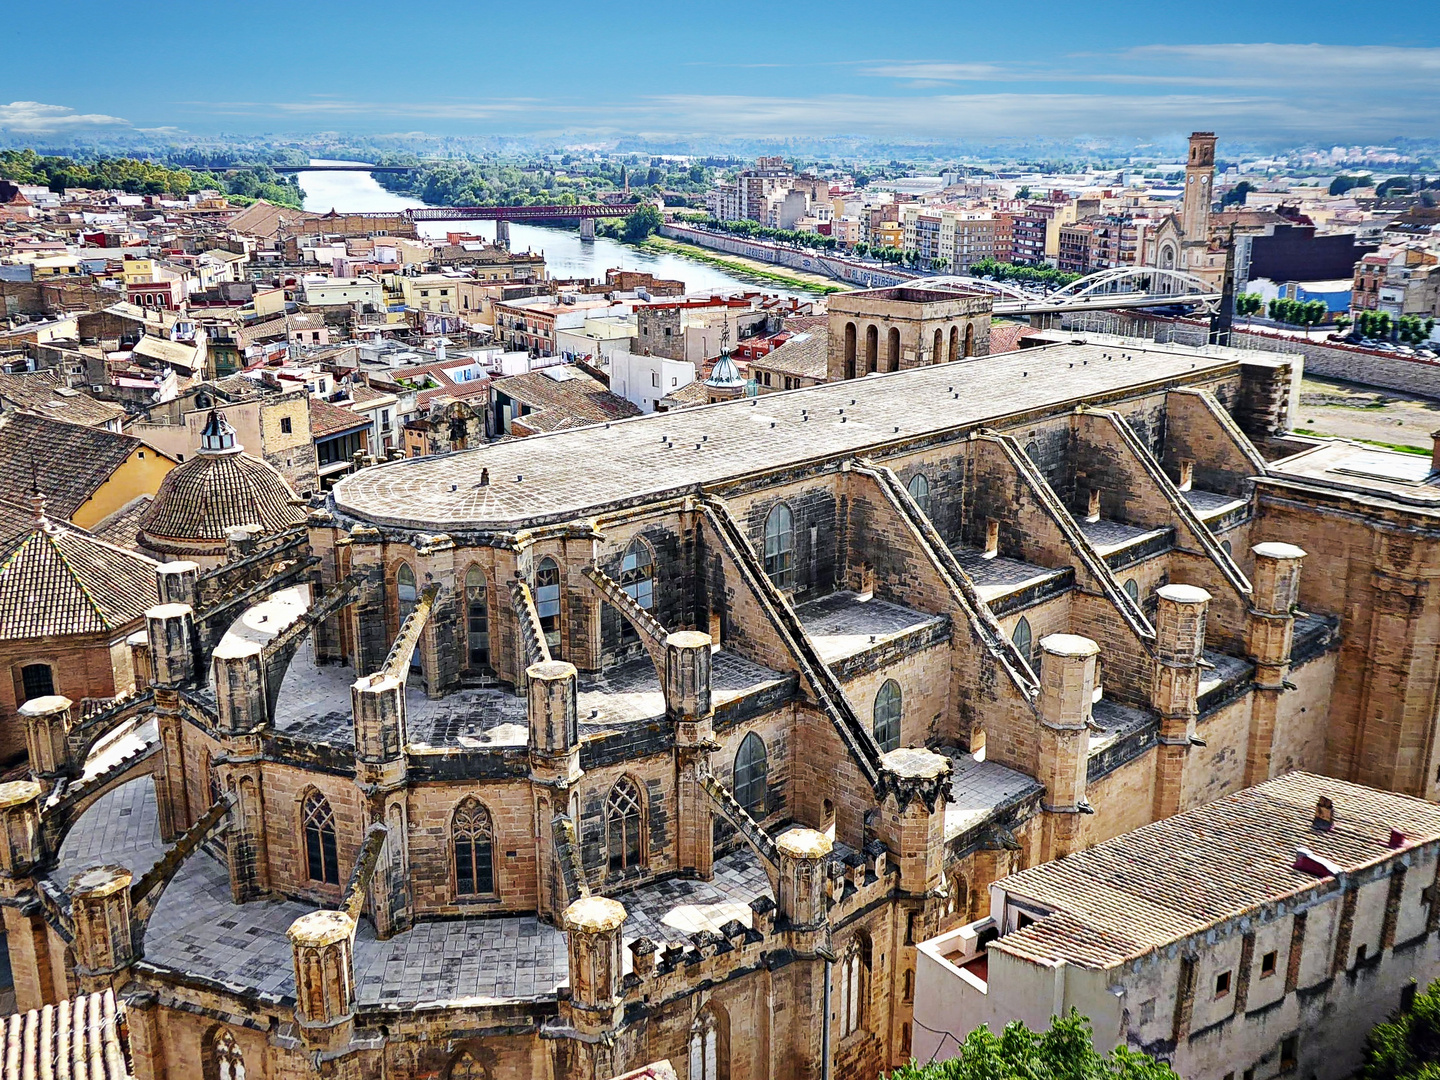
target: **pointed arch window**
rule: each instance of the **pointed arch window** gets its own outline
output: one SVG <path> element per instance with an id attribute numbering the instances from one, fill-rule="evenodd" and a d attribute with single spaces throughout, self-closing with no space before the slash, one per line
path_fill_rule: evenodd
<path id="1" fill-rule="evenodd" d="M 866 1004 L 869 968 L 869 952 L 867 944 L 857 935 L 844 951 L 834 969 L 834 976 L 837 984 L 835 1021 L 842 1039 L 862 1030 L 867 1018 Z"/>
<path id="2" fill-rule="evenodd" d="M 1140 595 L 1139 583 L 1133 578 L 1126 580 L 1123 585 L 1124 591 L 1133 602 L 1138 603 Z"/>
<path id="3" fill-rule="evenodd" d="M 457 896 L 494 895 L 493 829 L 490 816 L 485 807 L 474 798 L 467 798 L 460 803 L 452 817 L 452 848 Z"/>
<path id="4" fill-rule="evenodd" d="M 488 667 L 489 659 L 487 584 L 483 570 L 477 566 L 471 566 L 467 571 L 465 581 L 468 656 L 472 669 Z"/>
<path id="5" fill-rule="evenodd" d="M 650 548 L 641 540 L 635 537 L 628 545 L 622 558 L 620 583 L 624 591 L 644 610 L 651 610 L 654 603 L 654 567 Z"/>
<path id="6" fill-rule="evenodd" d="M 764 561 L 766 574 L 779 589 L 793 588 L 795 579 L 793 554 L 794 538 L 793 514 L 786 503 L 778 503 L 769 512 L 766 518 L 764 540 Z"/>
<path id="7" fill-rule="evenodd" d="M 408 564 L 402 563 L 396 570 L 396 588 L 399 623 L 403 623 L 415 609 L 418 599 L 417 580 L 413 571 Z"/>
<path id="8" fill-rule="evenodd" d="M 901 737 L 902 694 L 899 684 L 892 678 L 884 683 L 877 694 L 874 704 L 873 729 L 875 738 L 883 753 L 899 748 Z"/>
<path id="9" fill-rule="evenodd" d="M 767 801 L 767 784 L 768 754 L 764 741 L 758 733 L 750 732 L 743 740 L 736 755 L 733 777 L 733 793 L 736 800 L 753 818 L 760 820 L 765 816 Z"/>
<path id="10" fill-rule="evenodd" d="M 713 1006 L 707 1006 L 696 1018 L 691 1027 L 688 1047 L 689 1067 L 689 1080 L 729 1080 L 729 1059 L 728 1026 L 725 1016 Z"/>
<path id="11" fill-rule="evenodd" d="M 487 1074 L 479 1063 L 469 1051 L 463 1051 L 454 1061 L 449 1071 L 448 1080 L 488 1080 Z"/>
<path id="12" fill-rule="evenodd" d="M 537 613 L 552 657 L 557 657 L 560 644 L 560 617 L 561 611 L 560 590 L 560 573 L 558 565 L 553 558 L 546 556 L 537 566 L 534 599 Z"/>
<path id="13" fill-rule="evenodd" d="M 1029 663 L 1032 658 L 1033 633 L 1031 626 L 1026 618 L 1022 616 L 1017 623 L 1012 635 L 1012 642 Z"/>
<path id="14" fill-rule="evenodd" d="M 917 473 L 910 481 L 907 486 L 907 490 L 918 506 L 921 511 L 927 518 L 930 514 L 930 485 L 926 476 L 922 473 Z"/>
<path id="15" fill-rule="evenodd" d="M 244 1060 L 237 1042 L 228 1030 L 218 1029 L 213 1035 L 210 1048 L 207 1080 L 245 1080 L 246 1072 Z"/>
<path id="16" fill-rule="evenodd" d="M 337 886 L 340 882 L 339 876 L 336 831 L 333 812 L 327 800 L 317 792 L 313 791 L 306 796 L 302 805 L 302 817 L 305 846 L 306 869 L 309 880 Z"/>
<path id="17" fill-rule="evenodd" d="M 629 777 L 622 777 L 609 792 L 606 807 L 608 867 L 611 872 L 622 872 L 640 868 L 644 864 L 643 823 L 642 802 L 639 788 Z"/>

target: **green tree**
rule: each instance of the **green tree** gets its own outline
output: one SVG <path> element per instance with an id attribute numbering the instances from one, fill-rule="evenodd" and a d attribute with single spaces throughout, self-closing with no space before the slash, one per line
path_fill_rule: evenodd
<path id="1" fill-rule="evenodd" d="M 1248 181 L 1242 180 L 1233 188 L 1222 197 L 1221 204 L 1222 209 L 1229 206 L 1244 206 L 1248 193 L 1255 190 L 1254 186 Z"/>
<path id="2" fill-rule="evenodd" d="M 639 243 L 646 239 L 664 223 L 663 216 L 657 207 L 649 203 L 644 203 L 625 218 L 622 236 L 626 242 Z"/>
<path id="3" fill-rule="evenodd" d="M 1235 310 L 1237 314 L 1248 318 L 1260 312 L 1264 306 L 1263 297 L 1257 293 L 1240 293 L 1235 298 Z"/>
<path id="4" fill-rule="evenodd" d="M 1389 1021 L 1375 1026 L 1367 1037 L 1360 1077 L 1364 1080 L 1431 1080 L 1440 1075 L 1440 980 L 1415 997 L 1409 1008 L 1399 1012 Z"/>
<path id="5" fill-rule="evenodd" d="M 1356 187 L 1368 187 L 1373 182 L 1371 176 L 1354 176 L 1341 174 L 1333 179 L 1329 188 L 1329 194 L 1333 196 L 1340 195 Z"/>
<path id="6" fill-rule="evenodd" d="M 1018 1020 L 1007 1024 L 999 1036 L 982 1026 L 969 1034 L 954 1058 L 925 1066 L 912 1062 L 894 1071 L 889 1080 L 1180 1080 L 1168 1065 L 1122 1046 L 1103 1056 L 1095 1049 L 1089 1022 L 1073 1008 L 1067 1016 L 1053 1018 L 1051 1026 L 1046 1032 L 1035 1033 Z"/>

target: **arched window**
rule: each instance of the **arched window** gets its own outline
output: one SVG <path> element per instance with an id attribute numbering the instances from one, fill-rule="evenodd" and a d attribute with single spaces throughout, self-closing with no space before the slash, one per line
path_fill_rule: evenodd
<path id="1" fill-rule="evenodd" d="M 462 1051 L 452 1064 L 448 1074 L 448 1080 L 489 1080 L 483 1068 L 469 1051 Z"/>
<path id="2" fill-rule="evenodd" d="M 1025 454 L 1033 463 L 1038 464 L 1039 460 L 1039 448 L 1038 443 L 1034 441 L 1026 442 L 1024 449 Z"/>
<path id="3" fill-rule="evenodd" d="M 963 356 L 969 357 L 974 355 L 974 323 L 967 323 L 965 331 L 964 342 L 964 349 Z"/>
<path id="4" fill-rule="evenodd" d="M 907 489 L 922 513 L 928 517 L 930 513 L 930 486 L 928 480 L 924 474 L 918 472 L 909 482 Z"/>
<path id="5" fill-rule="evenodd" d="M 1012 634 L 1012 642 L 1025 658 L 1027 662 L 1031 660 L 1032 655 L 1033 635 L 1031 627 L 1026 618 L 1022 616 L 1018 622 Z"/>
<path id="6" fill-rule="evenodd" d="M 215 1028 L 209 1037 L 209 1048 L 205 1065 L 206 1080 L 245 1080 L 246 1070 L 243 1058 L 238 1045 L 229 1031 L 222 1028 Z"/>
<path id="7" fill-rule="evenodd" d="M 606 805 L 608 864 L 611 872 L 631 870 L 643 866 L 644 850 L 642 831 L 643 820 L 641 795 L 637 785 L 627 777 L 622 777 L 611 790 Z"/>
<path id="8" fill-rule="evenodd" d="M 764 561 L 766 574 L 778 588 L 784 589 L 794 587 L 793 541 L 794 537 L 792 512 L 786 504 L 778 503 L 770 511 L 765 522 Z"/>
<path id="9" fill-rule="evenodd" d="M 457 895 L 494 895 L 493 834 L 490 816 L 485 807 L 472 797 L 460 802 L 452 818 L 452 845 Z"/>
<path id="10" fill-rule="evenodd" d="M 878 327 L 871 323 L 866 329 L 865 352 L 866 373 L 878 371 Z"/>
<path id="11" fill-rule="evenodd" d="M 553 658 L 559 658 L 561 605 L 560 596 L 560 574 L 558 565 L 553 558 L 547 556 L 540 561 L 536 572 L 534 602 L 549 649 Z"/>
<path id="12" fill-rule="evenodd" d="M 945 912 L 947 916 L 958 915 L 963 920 L 968 911 L 968 889 L 966 880 L 961 874 L 955 874 L 948 882 L 948 894 L 945 906 Z"/>
<path id="13" fill-rule="evenodd" d="M 939 364 L 944 362 L 944 338 L 942 329 L 937 328 L 933 333 L 932 363 Z"/>
<path id="14" fill-rule="evenodd" d="M 707 1006 L 696 1018 L 691 1027 L 688 1047 L 689 1065 L 688 1080 L 729 1080 L 729 1056 L 728 1025 L 724 1013 L 713 1006 Z"/>
<path id="15" fill-rule="evenodd" d="M 898 327 L 890 327 L 887 336 L 887 371 L 894 372 L 900 370 L 900 331 Z"/>
<path id="16" fill-rule="evenodd" d="M 396 570 L 396 589 L 399 623 L 403 624 L 416 607 L 418 596 L 417 580 L 413 571 L 408 564 L 402 563 Z"/>
<path id="17" fill-rule="evenodd" d="M 55 693 L 53 670 L 48 663 L 27 664 L 21 668 L 21 679 L 23 695 L 22 703 L 38 697 L 50 696 Z"/>
<path id="18" fill-rule="evenodd" d="M 767 777 L 768 755 L 763 739 L 753 731 L 743 740 L 736 755 L 733 777 L 733 793 L 737 803 L 758 820 L 765 816 L 767 800 Z"/>
<path id="19" fill-rule="evenodd" d="M 654 570 L 653 562 L 649 547 L 638 537 L 629 542 L 622 559 L 620 583 L 625 592 L 644 610 L 651 610 L 654 602 L 653 592 Z"/>
<path id="20" fill-rule="evenodd" d="M 1220 541 L 1220 546 L 1227 555 L 1233 556 L 1233 549 L 1231 541 L 1227 540 Z"/>
<path id="21" fill-rule="evenodd" d="M 854 322 L 847 322 L 845 327 L 843 352 L 844 364 L 844 378 L 853 380 L 856 376 L 857 330 Z"/>
<path id="22" fill-rule="evenodd" d="M 1126 580 L 1123 585 L 1123 589 L 1132 601 L 1138 604 L 1140 593 L 1138 582 L 1133 578 Z"/>
<path id="23" fill-rule="evenodd" d="M 900 747 L 901 731 L 902 699 L 901 688 L 894 679 L 885 681 L 877 694 L 874 703 L 873 729 L 875 738 L 883 753 Z"/>
<path id="24" fill-rule="evenodd" d="M 477 566 L 471 566 L 466 573 L 465 585 L 468 655 L 472 669 L 488 667 L 489 663 L 489 648 L 487 594 L 487 584 L 483 570 Z"/>
<path id="25" fill-rule="evenodd" d="M 956 360 L 960 357 L 960 343 L 959 330 L 958 326 L 952 325 L 949 334 L 949 345 L 948 360 L 952 362 Z"/>
<path id="26" fill-rule="evenodd" d="M 868 944 L 857 934 L 842 953 L 834 969 L 834 975 L 837 986 L 835 1019 L 840 1038 L 845 1038 L 862 1029 L 866 1021 L 869 956 Z"/>
<path id="27" fill-rule="evenodd" d="M 305 847 L 306 869 L 309 880 L 337 886 L 340 882 L 338 864 L 336 835 L 333 812 L 328 802 L 319 792 L 311 791 L 304 800 L 302 806 L 302 817 Z"/>

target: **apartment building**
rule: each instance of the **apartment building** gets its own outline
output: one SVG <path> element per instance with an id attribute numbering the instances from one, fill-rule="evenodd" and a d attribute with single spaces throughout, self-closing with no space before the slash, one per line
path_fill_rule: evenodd
<path id="1" fill-rule="evenodd" d="M 1281 1075 L 1336 1080 L 1356 1071 L 1365 1035 L 1440 973 L 1440 907 L 1432 896 L 1440 847 L 1440 807 L 1427 801 L 1304 772 L 1293 772 L 992 883 L 987 916 L 922 942 L 916 963 L 914 1054 L 921 1060 L 954 1056 L 955 1042 L 984 1022 L 996 1030 L 1014 1018 L 1038 1028 L 1072 1006 L 1091 1019 L 1099 1048 L 1126 1045 L 1166 1059 L 1186 1080 L 1264 1080 Z M 1045 686 L 1079 683 L 1092 656 L 1047 637 Z"/>

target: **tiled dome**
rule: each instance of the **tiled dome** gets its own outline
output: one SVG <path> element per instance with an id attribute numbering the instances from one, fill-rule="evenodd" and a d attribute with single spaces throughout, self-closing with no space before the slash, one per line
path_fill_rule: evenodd
<path id="1" fill-rule="evenodd" d="M 263 536 L 280 532 L 305 521 L 304 511 L 290 503 L 297 495 L 274 466 L 246 454 L 234 440 L 234 432 L 220 415 L 213 412 L 204 430 L 200 452 L 167 474 L 140 524 L 139 539 L 146 549 L 177 558 L 225 554 L 227 530 L 245 525 L 259 525 Z"/>

